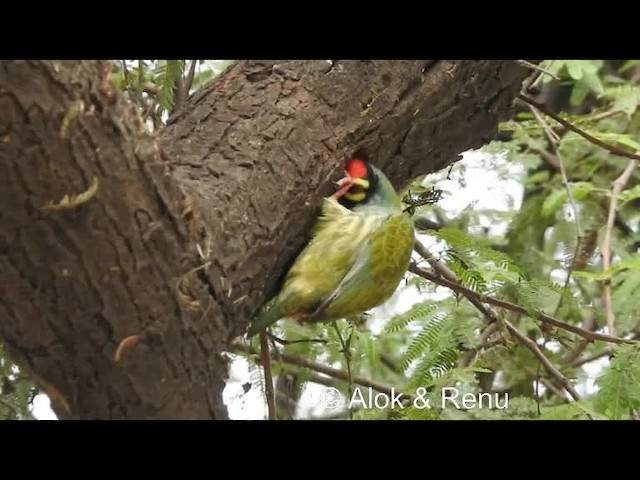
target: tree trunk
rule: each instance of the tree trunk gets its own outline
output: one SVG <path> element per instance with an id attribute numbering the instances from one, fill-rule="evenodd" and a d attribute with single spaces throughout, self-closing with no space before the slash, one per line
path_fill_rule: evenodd
<path id="1" fill-rule="evenodd" d="M 230 341 L 243 333 L 251 317 L 276 290 L 280 278 L 303 245 L 321 198 L 330 193 L 346 156 L 361 150 L 385 171 L 397 187 L 414 177 L 446 167 L 464 150 L 482 145 L 494 135 L 497 123 L 511 115 L 512 102 L 529 71 L 510 61 L 337 61 L 240 62 L 193 96 L 158 136 L 147 134 L 135 110 L 108 82 L 109 62 L 75 62 L 0 61 L 0 269 L 0 338 L 10 350 L 13 358 L 50 397 L 58 418 L 158 418 L 223 419 L 227 414 L 221 397 L 228 368 L 223 354 Z"/>

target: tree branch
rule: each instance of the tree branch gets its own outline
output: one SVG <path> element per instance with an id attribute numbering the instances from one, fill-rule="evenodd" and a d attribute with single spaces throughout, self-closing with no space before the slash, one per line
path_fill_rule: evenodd
<path id="1" fill-rule="evenodd" d="M 586 139 L 590 142 L 608 151 L 613 154 L 636 160 L 640 160 L 640 155 L 630 153 L 615 146 L 605 143 L 580 129 L 547 109 L 545 105 L 535 101 L 519 93 L 518 98 L 529 105 L 533 106 L 565 127 L 570 130 Z"/>
<path id="2" fill-rule="evenodd" d="M 611 243 L 612 233 L 617 207 L 618 198 L 620 193 L 629 180 L 637 165 L 636 160 L 631 160 L 627 165 L 621 175 L 612 182 L 612 191 L 604 237 L 601 248 L 602 268 L 605 271 L 610 268 L 611 256 Z M 607 329 L 610 335 L 615 335 L 615 330 L 614 326 L 615 320 L 612 303 L 611 283 L 610 279 L 605 279 L 603 286 L 603 296 L 607 321 Z"/>
<path id="3" fill-rule="evenodd" d="M 553 364 L 543 353 L 535 342 L 526 336 L 519 332 L 517 328 L 507 320 L 505 318 L 504 322 L 508 330 L 520 343 L 526 347 L 537 357 L 549 374 L 553 376 L 567 391 L 571 395 L 574 400 L 579 401 L 581 397 L 570 382 Z"/>
<path id="4" fill-rule="evenodd" d="M 418 267 L 414 263 L 408 268 L 411 272 L 435 283 L 467 296 L 473 297 L 475 301 L 478 301 L 490 304 L 525 315 L 529 316 L 528 312 L 524 307 L 502 300 L 478 293 L 460 284 L 434 274 Z M 592 332 L 556 319 L 541 312 L 536 312 L 535 318 L 543 322 L 572 332 L 590 341 L 598 340 L 618 344 L 628 343 L 629 344 L 635 344 L 638 342 L 609 335 Z"/>
<path id="5" fill-rule="evenodd" d="M 581 236 L 581 229 L 579 221 L 577 205 L 570 187 L 570 183 L 559 151 L 558 150 L 558 138 L 541 116 L 537 108 L 529 104 L 530 109 L 538 122 L 542 126 L 543 130 L 558 161 L 559 170 L 565 187 L 567 191 L 569 201 L 573 211 L 576 224 L 578 243 Z M 568 282 L 570 275 L 566 277 Z"/>
<path id="6" fill-rule="evenodd" d="M 550 71 L 530 62 L 529 62 L 525 60 L 516 60 L 517 63 L 525 67 L 547 75 L 556 80 L 560 80 L 560 78 L 556 75 Z"/>
<path id="7" fill-rule="evenodd" d="M 185 83 L 185 96 L 184 101 L 189 95 L 189 93 L 193 85 L 195 74 L 196 67 L 198 60 L 192 60 L 188 74 Z"/>
<path id="8" fill-rule="evenodd" d="M 586 340 L 582 339 L 561 359 L 560 359 L 559 363 L 564 365 L 569 364 L 580 356 L 590 343 Z M 589 331 L 594 331 L 597 327 L 595 316 L 593 313 L 587 313 L 582 317 L 581 327 Z"/>
<path id="9" fill-rule="evenodd" d="M 533 377 L 538 377 L 540 382 L 550 391 L 565 403 L 567 403 L 570 401 L 565 394 L 563 390 L 559 388 L 551 381 L 545 376 L 541 376 L 536 372 L 524 365 L 517 365 L 524 370 Z M 537 397 L 537 391 L 536 394 Z"/>
<path id="10" fill-rule="evenodd" d="M 508 330 L 516 339 L 520 343 L 531 351 L 540 361 L 550 375 L 557 379 L 576 401 L 581 399 L 577 392 L 566 377 L 551 363 L 533 341 L 518 331 L 516 327 L 506 319 L 502 319 Z M 488 318 L 495 322 L 498 320 L 497 314 L 491 309 L 482 304 L 486 302 L 487 297 L 481 298 L 471 290 L 466 288 L 454 290 L 463 295 Z M 433 275 L 434 283 L 438 283 L 434 278 L 438 278 L 448 283 L 460 285 L 455 278 L 455 274 L 441 263 L 436 261 L 433 257 L 420 242 L 416 241 L 417 247 L 420 251 L 426 253 L 427 261 L 436 265 L 439 271 L 448 276 L 451 280 Z M 409 268 L 412 272 L 422 276 L 422 273 L 428 273 L 416 267 L 412 270 L 413 265 Z"/>
<path id="11" fill-rule="evenodd" d="M 263 330 L 260 334 L 260 340 L 261 350 L 260 352 L 262 365 L 263 365 L 265 381 L 265 394 L 267 402 L 269 420 L 277 420 L 275 403 L 275 399 L 272 374 L 271 369 L 270 354 L 267 335 Z"/>
<path id="12" fill-rule="evenodd" d="M 554 154 L 545 149 L 539 148 L 532 148 L 533 151 L 539 154 L 547 167 L 547 169 L 553 172 L 560 172 L 561 167 L 560 166 L 560 161 L 558 157 Z"/>
<path id="13" fill-rule="evenodd" d="M 478 347 L 468 350 L 460 359 L 457 364 L 458 367 L 464 367 L 470 365 L 475 358 L 478 352 L 482 349 L 488 348 L 503 343 L 503 339 L 499 339 L 491 342 L 488 340 L 497 329 L 497 322 L 491 322 L 484 327 L 480 335 L 479 343 Z"/>
<path id="14" fill-rule="evenodd" d="M 542 128 L 557 160 L 557 164 L 564 185 L 567 192 L 568 198 L 573 212 L 576 229 L 576 243 L 570 264 L 567 270 L 567 273 L 562 292 L 566 292 L 569 285 L 575 262 L 577 256 L 581 246 L 582 234 L 582 230 L 580 224 L 577 206 L 564 165 L 563 161 L 558 148 L 559 137 L 553 131 L 542 117 L 538 109 L 532 105 L 528 105 L 534 116 Z M 562 304 L 563 296 L 560 296 L 558 303 L 555 310 L 554 315 L 558 313 Z"/>
<path id="15" fill-rule="evenodd" d="M 123 70 L 123 74 L 125 82 L 126 87 L 128 88 L 132 88 L 132 86 L 130 82 L 130 76 L 127 65 L 126 64 L 126 60 L 121 60 L 121 62 Z"/>
<path id="16" fill-rule="evenodd" d="M 144 99 L 142 93 L 143 93 L 145 66 L 143 60 L 138 60 L 138 66 L 137 70 L 138 72 L 137 83 L 135 93 L 136 91 L 136 97 L 138 102 L 141 107 L 144 105 Z"/>
<path id="17" fill-rule="evenodd" d="M 588 356 L 580 358 L 575 358 L 565 364 L 568 367 L 576 368 L 588 363 L 595 361 L 606 356 L 610 355 L 610 350 L 606 349 L 601 352 Z"/>
<path id="18" fill-rule="evenodd" d="M 271 362 L 280 360 L 289 364 L 305 368 L 348 382 L 348 376 L 347 372 L 324 365 L 297 355 L 282 353 L 274 354 L 270 353 Z M 358 376 L 353 376 L 351 380 L 355 384 L 366 387 L 370 387 L 376 391 L 391 395 L 393 391 L 402 393 L 398 389 L 375 381 Z M 245 353 L 258 356 L 258 352 L 252 347 L 238 342 L 234 342 L 230 345 L 231 351 Z M 403 397 L 413 397 L 404 392 Z"/>
<path id="19" fill-rule="evenodd" d="M 603 112 L 597 113 L 589 117 L 588 118 L 589 121 L 599 121 L 604 119 L 618 114 L 623 113 L 623 111 L 621 110 L 610 110 Z"/>
<path id="20" fill-rule="evenodd" d="M 172 114 L 180 110 L 185 103 L 189 95 L 189 92 L 193 83 L 197 61 L 198 60 L 192 60 L 189 70 L 186 77 L 181 74 L 177 81 L 176 91 L 174 97 L 174 102 L 172 110 Z M 186 64 L 186 59 L 183 64 L 183 74 Z"/>

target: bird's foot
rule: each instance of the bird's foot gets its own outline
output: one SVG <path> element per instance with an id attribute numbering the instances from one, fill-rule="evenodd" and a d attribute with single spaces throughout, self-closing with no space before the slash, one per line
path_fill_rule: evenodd
<path id="1" fill-rule="evenodd" d="M 298 313 L 300 314 L 295 314 L 290 317 L 291 318 L 296 321 L 301 325 L 305 324 L 308 320 L 309 319 L 309 315 L 305 313 Z"/>
<path id="2" fill-rule="evenodd" d="M 355 316 L 347 317 L 346 320 L 352 325 L 359 328 L 363 326 L 364 326 L 371 316 L 371 315 L 365 312 Z"/>

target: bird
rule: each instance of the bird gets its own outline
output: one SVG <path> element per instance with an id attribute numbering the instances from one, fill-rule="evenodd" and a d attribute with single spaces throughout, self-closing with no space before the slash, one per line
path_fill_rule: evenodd
<path id="1" fill-rule="evenodd" d="M 414 226 L 409 214 L 403 211 L 400 198 L 386 175 L 369 161 L 358 156 L 349 158 L 345 163 L 345 176 L 337 182 L 338 189 L 333 195 L 323 198 L 321 210 L 311 231 L 310 239 L 286 274 L 280 290 L 253 320 L 247 332 L 248 339 L 281 319 L 288 318 L 303 323 L 328 322 L 346 318 L 355 318 L 384 303 L 392 296 L 408 268 L 414 243 Z"/>

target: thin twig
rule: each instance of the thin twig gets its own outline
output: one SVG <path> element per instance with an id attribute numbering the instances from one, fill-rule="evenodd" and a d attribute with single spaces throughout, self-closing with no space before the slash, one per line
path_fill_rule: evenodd
<path id="1" fill-rule="evenodd" d="M 540 114 L 540 111 L 532 105 L 527 105 L 532 112 L 537 121 L 542 127 L 543 131 L 547 137 L 555 154 L 556 147 L 560 139 L 560 137 L 553 130 L 544 119 Z"/>
<path id="2" fill-rule="evenodd" d="M 540 383 L 542 383 L 545 387 L 559 398 L 565 403 L 569 402 L 568 401 L 563 391 L 554 385 L 551 381 L 544 377 L 540 377 Z"/>
<path id="3" fill-rule="evenodd" d="M 130 81 L 130 76 L 128 68 L 126 64 L 126 60 L 121 60 L 123 69 L 123 73 L 125 81 L 125 83 L 128 89 L 131 88 Z"/>
<path id="4" fill-rule="evenodd" d="M 626 236 L 630 236 L 635 233 L 631 227 L 627 223 L 625 219 L 616 211 L 615 213 L 614 226 L 619 230 L 622 235 Z M 602 197 L 598 197 L 597 202 L 600 207 L 604 210 L 608 212 L 609 208 L 609 204 L 607 203 L 606 199 Z M 635 248 L 630 252 L 635 253 Z"/>
<path id="5" fill-rule="evenodd" d="M 518 331 L 516 327 L 506 319 L 501 319 L 508 330 L 522 345 L 530 349 L 534 355 L 538 358 L 549 374 L 556 378 L 576 401 L 580 400 L 580 397 L 575 389 L 568 380 L 546 357 L 539 349 L 536 343 Z M 470 289 L 463 289 L 455 290 L 462 294 L 482 312 L 488 318 L 494 321 L 498 319 L 496 313 L 482 303 L 489 303 L 486 296 L 481 297 Z M 434 262 L 439 270 L 444 273 L 449 277 L 455 278 L 455 274 L 446 267 L 434 259 L 420 242 L 416 242 L 420 250 L 427 254 L 424 255 L 429 263 Z M 433 277 L 450 284 L 456 284 L 461 287 L 457 280 L 451 280 L 433 275 Z M 415 270 L 411 270 L 413 264 L 409 269 L 415 274 L 428 273 L 416 267 Z M 523 308 L 521 314 L 527 311 Z M 433 283 L 438 283 L 435 279 Z"/>
<path id="6" fill-rule="evenodd" d="M 534 377 L 535 377 L 535 398 L 538 416 L 541 416 L 541 405 L 539 393 L 539 386 L 541 382 L 541 378 L 540 371 L 542 366 L 542 362 L 538 362 L 536 370 Z M 546 346 L 546 335 L 544 338 L 543 346 Z M 560 392 L 560 397 L 564 399 L 564 393 Z"/>
<path id="7" fill-rule="evenodd" d="M 534 69 L 533 73 L 525 83 L 523 86 L 522 91 L 524 93 L 531 91 L 538 83 L 543 77 L 544 73 L 538 69 Z M 549 62 L 549 66 L 550 66 L 553 61 Z"/>
<path id="8" fill-rule="evenodd" d="M 621 110 L 610 110 L 603 112 L 597 113 L 587 118 L 587 120 L 592 121 L 599 121 L 604 119 L 618 114 L 623 113 L 623 111 Z"/>
<path id="9" fill-rule="evenodd" d="M 525 308 L 507 301 L 501 300 L 482 294 L 476 292 L 456 282 L 447 279 L 420 268 L 413 264 L 408 268 L 411 272 L 437 284 L 451 289 L 468 297 L 471 296 L 477 301 L 493 305 L 525 315 L 530 316 L 529 312 Z M 574 333 L 589 341 L 593 341 L 598 340 L 618 344 L 628 343 L 629 344 L 637 344 L 638 342 L 604 334 L 589 331 L 574 325 L 569 324 L 540 312 L 535 312 L 535 318 L 540 321 Z"/>
<path id="10" fill-rule="evenodd" d="M 330 377 L 323 376 L 318 373 L 310 371 L 305 373 L 304 381 L 307 382 L 325 386 L 328 387 L 332 387 L 336 388 L 340 385 L 342 385 L 342 381 L 338 382 L 338 380 Z"/>
<path id="11" fill-rule="evenodd" d="M 194 81 L 196 67 L 198 60 L 192 60 L 188 74 L 185 83 L 185 93 L 186 91 L 185 100 L 189 97 L 188 96 Z"/>
<path id="12" fill-rule="evenodd" d="M 583 339 L 582 339 L 570 348 L 569 347 L 567 354 L 558 361 L 562 365 L 569 365 L 575 360 L 579 358 L 589 344 L 589 342 Z M 595 326 L 594 324 L 592 328 L 586 328 L 591 331 Z M 584 320 L 582 323 L 584 329 Z"/>
<path id="13" fill-rule="evenodd" d="M 144 61 L 139 59 L 138 64 L 138 75 L 136 89 L 136 95 L 140 106 L 142 107 L 144 103 L 143 94 L 142 96 L 143 91 L 144 81 Z"/>
<path id="14" fill-rule="evenodd" d="M 518 98 L 524 102 L 535 107 L 543 113 L 563 125 L 563 126 L 586 139 L 593 144 L 598 146 L 608 151 L 613 154 L 624 157 L 636 160 L 640 160 L 640 155 L 631 153 L 621 149 L 613 145 L 608 144 L 596 138 L 555 114 L 547 110 L 546 106 L 529 98 L 519 93 Z"/>
<path id="15" fill-rule="evenodd" d="M 551 77 L 556 80 L 560 80 L 560 78 L 556 75 L 548 70 L 541 67 L 525 60 L 516 60 L 517 63 L 527 68 L 538 71 L 539 72 L 547 75 Z"/>
<path id="16" fill-rule="evenodd" d="M 581 236 L 581 229 L 579 221 L 578 210 L 564 166 L 564 163 L 560 154 L 558 147 L 559 138 L 552 130 L 544 120 L 536 107 L 529 105 L 529 107 L 538 122 L 540 123 L 554 153 L 558 160 L 561 176 L 565 187 L 567 191 L 569 201 L 573 211 L 575 220 L 578 240 Z"/>
<path id="17" fill-rule="evenodd" d="M 428 250 L 420 241 L 416 239 L 414 245 L 414 249 L 421 257 L 425 259 L 438 274 L 454 282 L 458 281 L 457 277 L 454 272 L 450 269 L 443 263 L 434 257 Z"/>
<path id="18" fill-rule="evenodd" d="M 182 64 L 182 73 L 178 78 L 176 83 L 177 83 L 174 95 L 174 100 L 171 114 L 179 111 L 188 97 L 189 91 L 193 82 L 195 71 L 195 67 L 197 60 L 193 60 L 186 78 L 183 75 L 186 64 L 186 59 Z"/>
<path id="19" fill-rule="evenodd" d="M 576 229 L 576 243 L 571 261 L 567 270 L 567 274 L 563 288 L 563 292 L 567 291 L 573 271 L 574 261 L 579 251 L 581 245 L 582 233 L 577 206 L 564 165 L 558 146 L 559 138 L 542 117 L 538 109 L 532 105 L 528 105 L 534 116 L 543 129 L 557 162 L 563 183 L 567 192 L 568 198 L 573 212 Z M 560 295 L 554 314 L 557 315 L 561 307 L 564 296 Z"/>
<path id="20" fill-rule="evenodd" d="M 543 353 L 535 342 L 520 332 L 518 330 L 515 326 L 505 319 L 504 322 L 508 330 L 520 343 L 526 347 L 537 357 L 549 374 L 553 376 L 565 389 L 572 397 L 575 401 L 579 401 L 581 397 L 569 381 L 553 364 Z"/>
<path id="21" fill-rule="evenodd" d="M 516 366 L 523 370 L 531 376 L 535 376 L 539 377 L 540 382 L 554 394 L 565 403 L 569 403 L 570 401 L 567 397 L 565 393 L 550 381 L 547 377 L 540 375 L 535 372 L 530 368 L 525 365 L 520 364 Z M 538 362 L 538 366 L 537 370 L 539 370 L 542 364 Z M 536 396 L 538 395 L 538 391 L 536 391 Z M 538 411 L 540 416 L 540 408 Z"/>
<path id="22" fill-rule="evenodd" d="M 588 356 L 574 359 L 566 364 L 567 367 L 575 368 L 580 367 L 585 364 L 590 363 L 606 356 L 609 356 L 611 352 L 607 348 L 601 352 Z"/>
<path id="23" fill-rule="evenodd" d="M 488 340 L 497 329 L 497 322 L 493 322 L 486 325 L 481 332 L 478 346 L 467 351 L 460 359 L 457 363 L 457 367 L 465 367 L 471 364 L 480 350 L 490 348 L 495 345 L 504 343 L 502 338 L 495 341 L 490 341 Z"/>
<path id="24" fill-rule="evenodd" d="M 622 190 L 629 180 L 637 165 L 636 161 L 632 160 L 627 165 L 621 175 L 612 182 L 612 192 L 604 237 L 601 246 L 602 268 L 605 271 L 610 268 L 611 256 L 611 240 L 618 200 L 619 195 Z M 611 284 L 610 279 L 605 279 L 603 287 L 603 296 L 607 322 L 607 330 L 610 335 L 615 335 L 615 327 L 614 329 L 615 317 L 613 311 L 612 301 Z"/>
<path id="25" fill-rule="evenodd" d="M 265 392 L 267 403 L 269 420 L 277 420 L 275 403 L 275 399 L 272 374 L 271 369 L 270 355 L 268 343 L 268 338 L 265 332 L 263 330 L 260 334 L 260 352 L 262 365 L 263 365 L 265 381 Z"/>
<path id="26" fill-rule="evenodd" d="M 334 321 L 333 325 L 335 329 L 342 348 L 342 352 L 344 356 L 347 372 L 347 377 L 349 397 L 350 399 L 353 398 L 353 387 L 351 366 L 350 357 L 350 351 L 345 342 L 342 336 L 336 321 Z M 353 412 L 351 408 L 349 408 L 349 416 L 352 421 L 353 418 Z"/>
<path id="27" fill-rule="evenodd" d="M 553 172 L 560 172 L 560 163 L 558 157 L 552 153 L 545 149 L 539 148 L 531 148 L 535 153 L 539 154 L 546 165 L 548 170 L 550 170 Z"/>
<path id="28" fill-rule="evenodd" d="M 276 361 L 280 360 L 286 363 L 318 372 L 343 381 L 348 381 L 348 376 L 347 372 L 318 363 L 297 355 L 282 353 L 270 354 L 271 361 Z M 411 395 L 402 392 L 398 389 L 360 376 L 353 376 L 351 381 L 355 384 L 366 387 L 371 387 L 373 390 L 390 395 L 394 392 L 402 393 L 403 397 L 412 397 Z M 231 351 L 240 352 L 257 356 L 258 352 L 252 347 L 241 343 L 235 342 L 231 344 Z"/>
<path id="29" fill-rule="evenodd" d="M 582 339 L 574 345 L 564 357 L 559 360 L 559 363 L 563 365 L 568 365 L 576 359 L 582 354 L 589 344 L 589 342 L 583 339 Z M 581 323 L 581 327 L 589 331 L 593 331 L 597 328 L 597 324 L 593 313 L 586 313 L 583 317 Z"/>
<path id="30" fill-rule="evenodd" d="M 183 92 L 184 88 L 184 77 L 183 77 L 186 60 L 180 62 L 181 66 L 181 70 L 176 80 L 173 91 L 173 98 L 171 110 L 169 113 L 170 115 L 178 111 L 182 103 Z"/>

